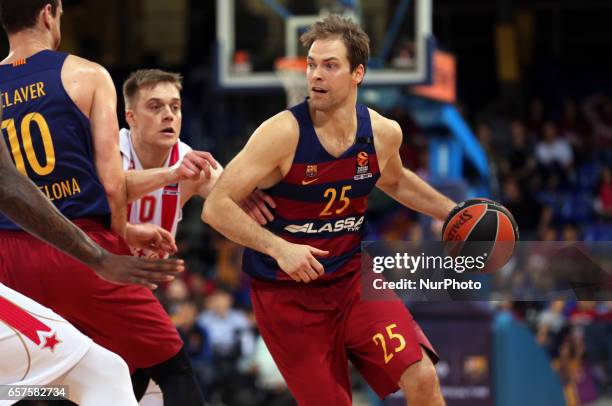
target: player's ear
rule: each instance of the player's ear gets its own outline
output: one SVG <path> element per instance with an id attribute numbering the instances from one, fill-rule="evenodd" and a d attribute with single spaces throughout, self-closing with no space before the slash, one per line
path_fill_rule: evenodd
<path id="1" fill-rule="evenodd" d="M 54 16 L 52 11 L 52 7 L 51 4 L 46 4 L 41 10 L 39 16 L 47 29 L 51 29 L 52 25 L 52 20 Z"/>
<path id="2" fill-rule="evenodd" d="M 125 111 L 125 117 L 126 121 L 130 127 L 134 127 L 135 125 L 135 119 L 134 112 L 130 109 L 129 109 Z"/>
<path id="3" fill-rule="evenodd" d="M 358 85 L 360 85 L 363 81 L 365 73 L 365 69 L 363 64 L 359 64 L 352 73 L 354 82 Z"/>

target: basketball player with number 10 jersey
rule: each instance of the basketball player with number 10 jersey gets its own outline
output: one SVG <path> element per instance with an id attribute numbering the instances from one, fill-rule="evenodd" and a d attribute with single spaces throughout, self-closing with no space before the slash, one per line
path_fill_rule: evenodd
<path id="1" fill-rule="evenodd" d="M 76 64 L 75 57 L 49 50 L 43 50 L 16 63 L 0 66 L 0 84 L 5 107 L 5 114 L 2 126 L 18 169 L 29 176 L 65 216 L 81 227 L 91 237 L 111 252 L 129 254 L 129 248 L 119 236 L 109 229 L 110 212 L 105 191 L 98 177 L 95 165 L 93 138 L 89 121 L 64 87 L 62 76 L 66 68 Z M 100 344 L 123 357 L 132 368 L 152 365 L 174 355 L 183 344 L 165 312 L 150 290 L 141 287 L 116 285 L 102 280 L 90 269 L 23 232 L 0 213 L 0 234 L 3 239 L 3 248 L 12 247 L 11 255 L 6 258 L 9 286 L 44 305 L 52 308 Z M 160 326 L 153 329 L 151 321 Z"/>
<path id="2" fill-rule="evenodd" d="M 152 223 L 162 227 L 175 236 L 178 224 L 182 217 L 181 186 L 181 182 L 176 182 L 157 189 L 130 203 L 128 207 L 128 221 L 133 224 L 146 223 Z M 120 134 L 120 148 L 124 170 L 141 170 L 145 169 L 139 159 L 135 150 L 131 134 L 128 129 L 121 129 Z M 172 146 L 167 157 L 161 168 L 170 168 L 177 165 L 191 149 L 188 145 L 177 139 L 176 145 Z"/>
<path id="3" fill-rule="evenodd" d="M 34 19 L 26 18 L 20 27 L 7 29 L 12 51 L 0 66 L 0 86 L 5 116 L 2 122 L 2 133 L 18 170 L 30 178 L 64 215 L 84 230 L 92 239 L 112 253 L 131 254 L 124 238 L 135 248 L 148 247 L 151 243 L 136 237 L 130 230 L 146 230 L 140 226 L 130 226 L 126 221 L 128 187 L 119 151 L 115 88 L 107 71 L 99 65 L 78 57 L 57 51 L 60 41 L 61 0 L 50 0 L 37 11 L 36 4 L 21 0 L 2 0 L 2 25 L 12 27 L 16 20 L 8 15 L 20 16 L 26 5 L 33 10 Z M 4 216 L 0 215 L 0 245 L 2 249 L 2 261 L 0 265 L 0 282 L 54 310 L 99 344 L 121 356 L 131 369 L 151 367 L 176 359 L 183 344 L 171 320 L 151 291 L 144 287 L 115 284 L 102 279 L 91 269 L 22 231 Z M 165 367 L 169 385 L 159 384 L 180 405 L 199 405 L 204 403 L 194 378 L 180 365 L 172 364 Z M 177 389 L 177 380 L 186 383 Z"/>
<path id="4" fill-rule="evenodd" d="M 196 194 L 205 200 L 222 172 L 222 166 L 207 152 L 193 150 L 179 139 L 182 121 L 181 102 L 182 79 L 179 74 L 155 69 L 144 69 L 133 72 L 124 82 L 123 92 L 126 109 L 126 120 L 131 128 L 120 130 L 120 149 L 128 183 L 132 190 L 129 196 L 129 223 L 152 223 L 160 226 L 175 236 L 183 205 Z M 256 191 L 246 198 L 247 204 L 242 207 L 262 224 L 273 218 L 266 205 L 274 206 L 274 202 L 260 191 Z M 138 396 L 149 377 L 157 381 L 154 370 L 137 371 L 133 378 Z M 140 404 L 155 405 L 161 404 L 154 387 L 150 384 Z M 150 257 L 151 253 L 145 250 L 139 254 Z M 204 167 L 204 173 L 200 175 L 199 167 Z M 195 167 L 190 164 L 200 162 Z"/>

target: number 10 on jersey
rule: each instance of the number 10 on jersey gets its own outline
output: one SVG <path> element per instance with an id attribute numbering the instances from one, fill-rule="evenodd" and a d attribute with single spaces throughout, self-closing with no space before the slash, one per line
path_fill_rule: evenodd
<path id="1" fill-rule="evenodd" d="M 39 113 L 30 113 L 23 117 L 19 126 L 21 137 L 19 137 L 16 124 L 14 119 L 3 120 L 1 124 L 1 129 L 7 131 L 10 149 L 16 167 L 24 176 L 28 176 L 22 152 L 23 148 L 28 163 L 31 169 L 39 176 L 45 176 L 49 174 L 54 170 L 56 161 L 54 148 L 51 134 L 47 123 L 44 117 Z M 31 126 L 33 123 L 37 125 L 40 133 L 45 155 L 45 162 L 44 167 L 39 161 L 34 149 L 31 131 Z"/>

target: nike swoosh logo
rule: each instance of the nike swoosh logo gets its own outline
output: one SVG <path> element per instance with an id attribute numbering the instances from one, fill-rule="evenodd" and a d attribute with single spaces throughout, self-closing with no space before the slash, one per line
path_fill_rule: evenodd
<path id="1" fill-rule="evenodd" d="M 314 179 L 306 181 L 308 180 L 302 180 L 302 185 L 308 185 L 317 181 L 319 179 L 317 178 Z"/>

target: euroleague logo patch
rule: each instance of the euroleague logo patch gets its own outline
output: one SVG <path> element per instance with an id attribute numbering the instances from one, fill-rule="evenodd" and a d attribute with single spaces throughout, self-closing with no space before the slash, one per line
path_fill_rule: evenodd
<path id="1" fill-rule="evenodd" d="M 359 167 L 367 167 L 369 160 L 368 154 L 367 153 L 362 151 L 357 155 L 357 163 Z"/>
<path id="2" fill-rule="evenodd" d="M 372 177 L 372 173 L 369 172 L 369 157 L 367 153 L 362 151 L 357 154 L 356 161 L 356 175 L 354 176 L 354 180 L 360 180 L 370 178 Z"/>

